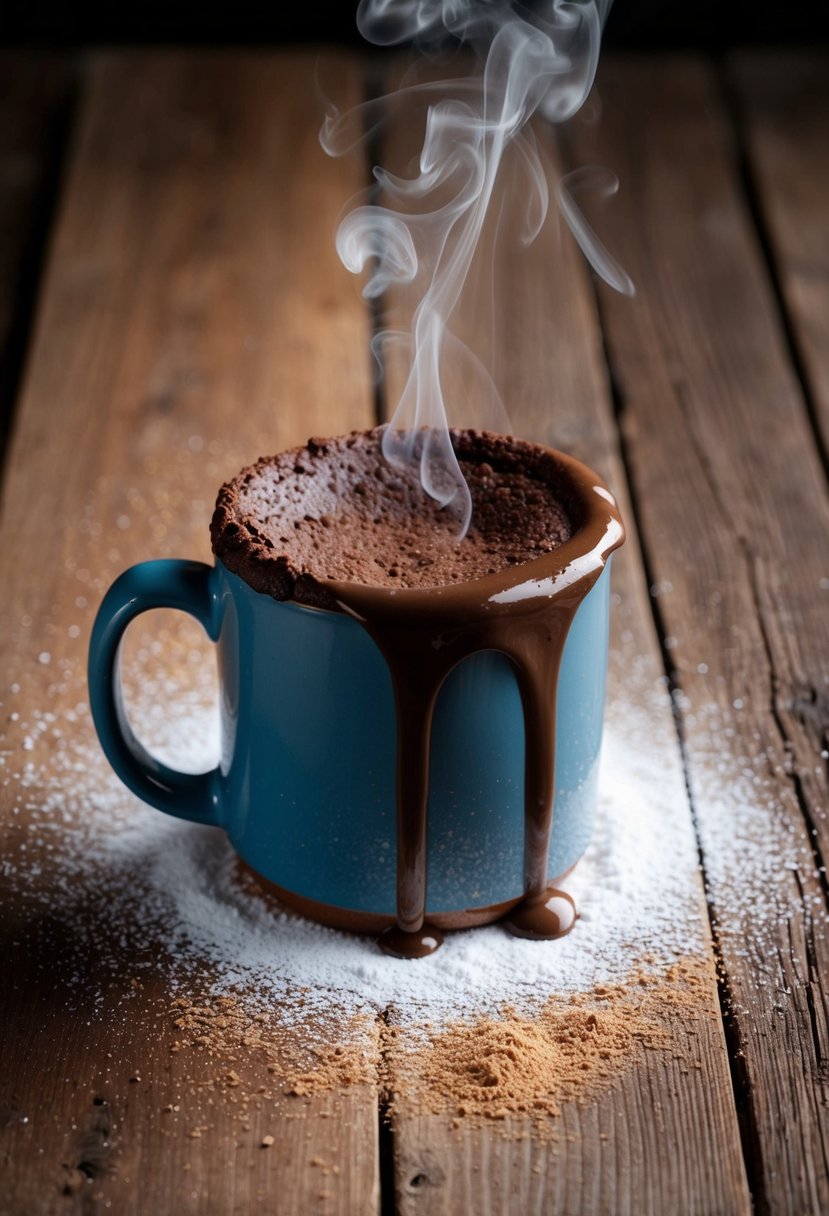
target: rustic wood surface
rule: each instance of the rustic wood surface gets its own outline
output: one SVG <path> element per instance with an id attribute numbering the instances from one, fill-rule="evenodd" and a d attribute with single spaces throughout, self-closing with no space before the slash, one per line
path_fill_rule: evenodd
<path id="1" fill-rule="evenodd" d="M 398 1205 L 401 1213 L 435 1213 L 516 1211 L 566 1214 L 576 1212 L 646 1213 L 747 1212 L 750 1206 L 720 1018 L 716 978 L 694 836 L 688 832 L 684 851 L 672 863 L 688 872 L 688 886 L 665 912 L 687 927 L 688 942 L 698 940 L 702 923 L 711 963 L 696 1019 L 682 1023 L 667 1005 L 663 1012 L 664 1050 L 650 1052 L 594 1102 L 573 1103 L 565 1109 L 554 1152 L 531 1133 L 518 1150 L 500 1128 L 452 1129 L 450 1117 L 418 1114 L 416 1104 L 400 1093 L 394 1131 Z M 518 228 L 522 208 L 510 210 L 499 198 L 499 239 L 510 251 L 498 271 L 497 292 L 511 303 L 487 351 L 516 434 L 569 451 L 599 471 L 616 492 L 629 531 L 625 546 L 614 559 L 614 605 L 608 695 L 611 706 L 647 702 L 649 726 L 664 755 L 661 804 L 665 815 L 687 824 L 690 814 L 669 698 L 652 699 L 663 669 L 620 453 L 595 301 L 586 267 L 573 240 L 548 222 L 530 250 L 521 255 Z M 388 127 L 381 159 L 399 171 L 419 145 L 423 130 L 401 120 Z M 453 319 L 453 331 L 471 337 L 490 328 L 481 306 L 485 286 L 475 283 Z M 474 408 L 464 370 L 449 364 L 444 372 L 451 409 Z M 392 411 L 402 391 L 406 364 L 391 351 L 385 383 L 385 411 Z M 565 170 L 550 130 L 537 129 L 548 156 L 550 194 Z M 392 322 L 404 319 L 412 306 L 399 291 L 390 311 Z M 658 1132 L 650 1102 L 642 1104 L 642 1093 L 650 1093 L 661 1111 Z M 627 961 L 620 959 L 617 981 L 624 983 Z M 624 656 L 637 655 L 635 674 Z M 684 1075 L 688 1059 L 702 1064 Z"/>
<path id="2" fill-rule="evenodd" d="M 728 83 L 735 96 L 746 160 L 764 233 L 770 245 L 777 282 L 783 295 L 783 317 L 791 319 L 789 330 L 808 400 L 812 403 L 821 434 L 824 456 L 829 452 L 829 246 L 826 215 L 829 192 L 829 52 L 825 48 L 808 53 L 771 54 L 759 52 L 734 54 L 729 64 Z"/>
<path id="3" fill-rule="evenodd" d="M 39 282 L 39 272 L 59 174 L 63 141 L 72 100 L 72 75 L 67 60 L 57 55 L 43 54 L 24 56 L 5 51 L 0 57 L 0 285 L 0 456 L 4 445 L 25 350 L 25 337 Z"/>
<path id="4" fill-rule="evenodd" d="M 112 925 L 90 896 L 79 936 L 34 897 L 3 898 L 0 1020 L 7 1049 L 0 1061 L 0 1213 L 302 1211 L 685 1213 L 820 1213 L 829 1207 L 827 1088 L 826 800 L 829 502 L 817 435 L 827 420 L 825 249 L 829 248 L 823 79 L 810 56 L 774 64 L 738 59 L 723 82 L 711 66 L 693 59 L 610 61 L 601 71 L 602 122 L 576 126 L 561 156 L 614 168 L 623 188 L 600 212 L 601 234 L 638 285 L 634 302 L 598 292 L 568 240 L 545 236 L 561 282 L 553 292 L 539 251 L 511 272 L 509 321 L 495 352 L 517 433 L 557 444 L 594 464 L 615 487 L 632 528 L 617 565 L 611 701 L 648 695 L 653 736 L 664 750 L 665 812 L 687 824 L 687 889 L 670 913 L 709 949 L 698 1020 L 665 1022 L 671 1043 L 618 1080 L 600 1104 L 566 1107 L 554 1149 L 530 1135 L 518 1143 L 416 1113 L 399 1094 L 391 1160 L 381 1168 L 376 1087 L 369 1084 L 307 1102 L 297 1115 L 256 1048 L 241 1046 L 233 1067 L 252 1100 L 244 1124 L 209 1055 L 168 1052 L 176 1029 L 164 972 L 130 950 L 131 925 Z M 4 483 L 2 667 L 20 692 L 0 696 L 7 770 L 25 763 L 20 722 L 82 701 L 86 638 L 97 599 L 119 569 L 150 554 L 208 556 L 206 524 L 216 484 L 261 452 L 374 421 L 367 342 L 374 320 L 336 259 L 331 238 L 341 207 L 367 180 L 359 160 L 329 161 L 318 152 L 313 53 L 95 55 L 85 69 Z M 26 827 L 50 792 L 30 783 L 23 806 L 14 779 L 0 776 L 5 864 L 40 846 Z M 358 100 L 366 83 L 359 59 L 326 54 L 325 78 L 344 99 Z M 94 531 L 126 515 L 134 521 L 110 547 Z M 667 673 L 674 696 L 652 705 L 651 688 Z M 52 855 L 44 848 L 38 882 L 48 889 Z M 77 743 L 90 747 L 91 727 L 81 714 Z M 63 744 L 43 735 L 36 756 Z M 323 1180 L 311 1161 L 337 1162 Z M 709 903 L 695 867 L 697 841 Z"/>
<path id="5" fill-rule="evenodd" d="M 829 1205 L 827 1071 L 829 954 L 826 938 L 826 748 L 829 635 L 826 582 L 829 505 L 825 475 L 736 167 L 733 136 L 713 71 L 695 61 L 610 63 L 601 75 L 604 121 L 577 140 L 579 154 L 611 164 L 626 186 L 606 212 L 604 232 L 640 287 L 634 305 L 602 292 L 601 305 L 613 374 L 618 388 L 621 432 L 670 673 L 723 973 L 738 1101 L 744 1120 L 749 1180 L 760 1211 L 821 1212 Z"/>
<path id="6" fill-rule="evenodd" d="M 89 78 L 45 282 L 6 483 L 3 556 L 3 671 L 16 671 L 21 691 L 2 711 L 27 721 L 38 707 L 56 712 L 84 697 L 85 648 L 95 600 L 121 566 L 156 552 L 208 556 L 207 530 L 214 487 L 262 451 L 372 421 L 366 317 L 350 276 L 338 264 L 331 237 L 339 207 L 361 185 L 350 162 L 330 162 L 318 152 L 313 56 L 259 57 L 136 55 L 97 58 Z M 307 1102 L 302 1118 L 289 1118 L 262 1053 L 240 1049 L 233 1070 L 242 1080 L 228 1092 L 211 1086 L 229 1067 L 197 1052 L 169 1053 L 176 1031 L 163 976 L 132 989 L 140 961 L 117 945 L 130 926 L 111 924 L 106 907 L 88 906 L 87 949 L 36 904 L 5 906 L 2 925 L 4 1043 L 16 1045 L 3 1053 L 1 1212 L 17 1214 L 108 1210 L 126 1213 L 255 1211 L 274 1193 L 283 1211 L 372 1212 L 379 1195 L 377 1098 L 373 1085 Z M 117 562 L 76 521 L 85 506 L 94 520 L 130 513 L 134 526 L 119 535 Z M 3 788 L 4 858 L 28 846 L 24 817 L 10 814 L 18 792 L 13 781 Z M 351 103 L 359 98 L 360 76 L 353 65 L 336 59 L 328 68 Z M 267 1092 L 243 1128 L 231 1098 L 262 1086 Z M 99 957 L 117 960 L 106 976 L 104 1009 L 92 1007 L 101 979 Z M 309 1161 L 335 1157 L 341 1173 L 327 1182 Z M 48 647 L 51 663 L 39 666 L 36 655 Z M 79 590 L 87 593 L 88 607 L 74 605 Z M 271 1133 L 276 1141 L 266 1152 L 259 1145 Z"/>

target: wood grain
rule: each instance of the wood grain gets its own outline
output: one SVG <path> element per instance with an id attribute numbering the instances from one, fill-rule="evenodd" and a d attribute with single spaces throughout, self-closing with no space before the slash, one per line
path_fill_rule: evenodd
<path id="1" fill-rule="evenodd" d="M 608 63 L 600 77 L 604 122 L 575 143 L 580 157 L 606 163 L 619 173 L 624 187 L 603 216 L 603 235 L 637 281 L 639 295 L 633 306 L 602 291 L 601 301 L 635 498 L 668 659 L 677 685 L 676 701 L 720 954 L 754 1199 L 762 1213 L 819 1213 L 829 1206 L 829 1161 L 826 899 L 826 746 L 829 633 L 825 580 L 829 511 L 825 479 L 737 171 L 734 140 L 712 70 L 697 61 L 678 59 Z"/>
<path id="2" fill-rule="evenodd" d="M 60 845 L 77 850 L 78 818 L 61 823 L 60 781 L 74 781 L 61 758 L 102 767 L 83 704 L 85 648 L 95 602 L 122 566 L 152 555 L 208 556 L 207 524 L 217 484 L 262 451 L 372 422 L 365 309 L 332 249 L 339 209 L 364 182 L 359 161 L 327 162 L 317 146 L 313 55 L 151 54 L 97 56 L 92 62 L 49 260 L 6 482 L 0 574 L 4 597 L 0 643 L 0 857 L 0 1024 L 6 1049 L 0 1062 L 0 1212 L 369 1212 L 379 1207 L 377 1088 L 370 1084 L 295 1104 L 257 1045 L 235 1044 L 231 1056 L 169 1049 L 177 1034 L 168 967 L 135 919 L 113 923 L 100 874 L 76 887 L 67 920 Z M 649 740 L 665 757 L 659 797 L 684 844 L 671 863 L 685 877 L 665 914 L 684 927 L 705 972 L 698 1017 L 665 1018 L 666 1044 L 611 1081 L 599 1101 L 566 1105 L 553 1144 L 516 1122 L 502 1135 L 423 1114 L 400 1093 L 394 1135 L 395 1194 L 400 1212 L 745 1213 L 819 1213 L 829 1208 L 829 1015 L 826 928 L 827 568 L 829 508 L 823 469 L 739 177 L 738 151 L 713 71 L 690 59 L 610 62 L 602 76 L 603 122 L 574 131 L 571 154 L 619 170 L 623 191 L 597 216 L 602 236 L 638 282 L 636 302 L 600 294 L 603 335 L 586 271 L 564 233 L 501 269 L 506 309 L 491 352 L 518 433 L 565 448 L 594 464 L 614 486 L 633 528 L 616 565 L 610 696 L 613 713 L 647 707 Z M 800 102 L 794 74 L 749 56 L 731 67 L 749 137 L 748 151 L 796 352 L 826 441 L 824 124 L 817 106 Z M 197 634 L 156 613 L 129 643 L 134 673 L 160 674 L 150 644 L 160 636 L 186 697 L 211 681 L 187 657 L 204 646 Z M 735 1113 L 684 775 L 703 852 L 737 1097 Z M 359 65 L 334 56 L 323 73 L 344 99 L 359 99 Z M 809 98 L 822 98 L 823 78 L 815 59 L 792 61 Z M 672 675 L 686 774 L 667 697 L 656 695 L 665 661 Z M 622 465 L 602 342 L 606 340 L 620 422 Z M 70 738 L 39 727 L 75 713 Z M 400 365 L 390 360 L 387 404 L 399 386 Z M 281 1060 L 291 1067 L 291 1045 L 273 1040 Z M 400 156 L 411 136 L 398 127 Z"/>
<path id="3" fill-rule="evenodd" d="M 729 82 L 737 101 L 745 152 L 756 187 L 757 201 L 765 223 L 798 354 L 802 362 L 822 437 L 824 453 L 829 452 L 829 224 L 826 201 L 829 196 L 829 52 L 825 51 L 768 53 L 742 52 L 733 56 L 729 66 Z"/>
<path id="4" fill-rule="evenodd" d="M 47 238 L 58 166 L 61 155 L 66 115 L 71 105 L 71 67 L 66 57 L 55 53 L 0 53 L 0 261 L 0 453 L 9 427 L 17 379 L 25 350 L 43 247 Z"/>
<path id="5" fill-rule="evenodd" d="M 498 267 L 495 326 L 482 328 L 478 295 L 471 311 L 453 320 L 479 351 L 482 344 L 498 379 L 517 434 L 565 448 L 598 469 L 614 489 L 629 527 L 629 537 L 614 566 L 615 597 L 609 689 L 611 714 L 623 716 L 644 704 L 650 741 L 663 757 L 660 807 L 677 826 L 678 854 L 670 862 L 686 879 L 662 913 L 685 927 L 690 952 L 699 950 L 705 977 L 697 1017 L 681 1019 L 664 1010 L 665 1048 L 638 1059 L 598 1099 L 565 1105 L 552 1144 L 533 1132 L 531 1124 L 514 1118 L 508 1126 L 451 1127 L 449 1117 L 422 1114 L 406 1092 L 398 1094 L 394 1134 L 397 1199 L 402 1213 L 654 1213 L 741 1213 L 751 1210 L 721 1024 L 711 945 L 679 749 L 669 700 L 658 692 L 663 669 L 618 444 L 595 304 L 587 272 L 572 241 L 551 220 L 529 252 L 517 254 L 516 223 L 502 210 L 499 231 L 512 252 Z M 464 376 L 447 369 L 448 407 L 469 410 Z M 391 357 L 386 384 L 387 407 L 393 407 L 402 386 L 405 366 Z M 387 134 L 391 154 L 402 161 L 414 130 L 401 125 Z M 549 129 L 540 135 L 549 156 L 552 181 L 561 169 Z M 631 948 L 631 960 L 619 959 L 617 982 L 624 984 L 638 947 L 647 951 L 647 940 Z M 406 300 L 396 299 L 391 315 L 405 316 Z"/>
<path id="6" fill-rule="evenodd" d="M 373 1084 L 299 1104 L 285 1097 L 262 1052 L 235 1045 L 239 1088 L 221 1082 L 228 1063 L 196 1049 L 171 1054 L 176 1031 L 168 968 L 156 949 L 134 949 L 140 921 L 115 924 L 98 893 L 106 875 L 75 876 L 72 895 L 77 921 L 62 916 L 65 900 L 58 885 L 62 832 L 69 852 L 83 824 L 72 819 L 46 833 L 47 804 L 67 769 L 50 767 L 68 745 L 49 730 L 26 753 L 24 733 L 39 711 L 61 715 L 80 701 L 68 746 L 80 765 L 103 767 L 85 711 L 85 652 L 93 608 L 113 574 L 134 560 L 170 554 L 206 557 L 213 496 L 222 480 L 262 452 L 372 422 L 366 315 L 357 291 L 337 260 L 332 239 L 339 207 L 361 186 L 362 166 L 326 160 L 317 143 L 316 55 L 111 54 L 93 59 L 51 254 L 6 482 L 2 553 L 3 807 L 2 1021 L 5 1049 L 0 1067 L 0 1211 L 9 1216 L 58 1212 L 372 1212 L 379 1202 L 377 1094 Z M 352 103 L 361 91 L 358 64 L 334 57 L 325 64 L 326 77 Z M 253 1095 L 248 1120 L 239 1121 L 238 1089 Z M 338 1174 L 315 1169 L 313 1159 L 338 1162 Z M 147 637 L 165 625 L 148 619 Z M 28 873 L 29 891 L 13 879 Z"/>

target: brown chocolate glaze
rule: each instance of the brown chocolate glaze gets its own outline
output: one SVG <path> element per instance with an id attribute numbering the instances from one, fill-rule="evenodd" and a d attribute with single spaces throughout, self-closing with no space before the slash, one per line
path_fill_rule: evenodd
<path id="1" fill-rule="evenodd" d="M 237 858 L 236 865 L 237 877 L 242 884 L 252 884 L 259 893 L 305 918 L 339 931 L 374 936 L 378 936 L 395 925 L 397 921 L 393 915 L 373 913 L 312 900 L 285 889 L 265 878 L 241 858 Z M 481 927 L 503 919 L 522 901 L 519 897 L 491 905 L 436 913 L 429 919 L 435 928 L 443 932 Z M 550 881 L 550 888 L 557 890 L 565 886 L 576 865 Z M 572 899 L 564 890 L 565 898 L 573 903 Z"/>
<path id="2" fill-rule="evenodd" d="M 577 909 L 573 898 L 566 892 L 558 888 L 555 883 L 549 883 L 545 881 L 545 887 L 538 895 L 524 898 L 505 918 L 505 924 L 513 935 L 538 940 L 548 940 L 565 936 L 573 927 L 578 917 Z"/>
<path id="3" fill-rule="evenodd" d="M 378 938 L 378 944 L 384 953 L 402 959 L 419 959 L 434 953 L 443 943 L 443 934 L 437 927 L 424 921 L 419 929 L 411 930 L 401 927 L 399 920 L 396 924 L 385 930 Z"/>
<path id="4" fill-rule="evenodd" d="M 518 935 L 541 938 L 562 936 L 573 926 L 576 911 L 569 896 L 547 885 L 547 868 L 554 801 L 556 692 L 562 652 L 575 612 L 600 575 L 610 553 L 624 541 L 624 529 L 613 497 L 588 467 L 557 451 L 506 437 L 468 431 L 452 433 L 453 444 L 461 462 L 485 463 L 493 471 L 523 469 L 543 485 L 554 490 L 556 507 L 563 506 L 569 526 L 555 525 L 567 539 L 515 564 L 503 564 L 476 578 L 434 586 L 371 585 L 312 573 L 277 551 L 262 525 L 240 511 L 241 487 L 262 471 L 261 463 L 221 489 L 211 531 L 216 555 L 256 590 L 348 613 L 368 631 L 383 654 L 391 675 L 397 715 L 397 927 L 380 938 L 381 947 L 396 955 L 419 958 L 440 946 L 440 931 L 426 921 L 429 751 L 432 716 L 442 683 L 459 662 L 478 651 L 496 650 L 514 663 L 525 719 L 524 897 L 507 915 L 506 926 Z M 379 444 L 379 431 L 359 436 L 359 446 Z M 304 471 L 304 449 L 289 454 L 296 467 Z M 346 441 L 311 441 L 333 445 Z"/>

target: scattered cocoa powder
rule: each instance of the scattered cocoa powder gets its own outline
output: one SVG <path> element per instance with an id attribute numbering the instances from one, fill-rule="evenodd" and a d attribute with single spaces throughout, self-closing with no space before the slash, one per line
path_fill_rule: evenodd
<path id="1" fill-rule="evenodd" d="M 553 996 L 534 1014 L 505 1007 L 499 1016 L 413 1026 L 388 1024 L 388 1016 L 360 1017 L 327 1027 L 324 1035 L 314 1023 L 285 1030 L 266 1012 L 252 1012 L 249 1001 L 226 995 L 192 1001 L 177 997 L 171 1009 L 178 1037 L 170 1045 L 171 1051 L 194 1050 L 216 1061 L 215 1074 L 200 1083 L 237 1106 L 244 1127 L 252 1106 L 259 1110 L 261 1099 L 296 1098 L 299 1115 L 313 1098 L 369 1083 L 385 1094 L 391 1117 L 415 1114 L 446 1115 L 452 1125 L 489 1123 L 505 1136 L 525 1135 L 531 1125 L 535 1136 L 555 1138 L 558 1118 L 564 1104 L 592 1102 L 650 1050 L 675 1058 L 682 1074 L 700 1066 L 687 1047 L 702 1016 L 717 1017 L 706 997 L 711 977 L 707 959 L 688 958 L 661 970 L 644 963 L 631 971 L 625 983 L 596 985 L 589 993 Z M 241 1068 L 254 1054 L 274 1078 L 273 1091 L 261 1085 L 261 1067 L 250 1082 Z M 198 1124 L 188 1134 L 196 1139 L 208 1128 Z"/>
<path id="2" fill-rule="evenodd" d="M 270 1051 L 274 1043 L 274 1032 L 268 1030 L 266 1014 L 253 1015 L 241 1000 L 231 995 L 221 995 L 202 999 L 197 1003 L 180 996 L 172 1002 L 171 1009 L 174 1015 L 174 1026 L 179 1035 L 169 1043 L 170 1051 L 175 1054 L 188 1047 L 200 1048 L 210 1056 L 227 1060 L 235 1058 L 235 1052 L 240 1048 L 250 1048 Z M 239 1085 L 239 1077 L 232 1070 L 222 1072 L 221 1078 L 227 1085 Z"/>
<path id="3" fill-rule="evenodd" d="M 287 1077 L 287 1092 L 293 1096 L 308 1096 L 335 1091 L 342 1091 L 357 1084 L 377 1082 L 377 1069 L 365 1042 L 313 1050 L 314 1064 L 309 1070 Z M 376 1051 L 376 1038 L 373 1046 Z"/>
<path id="4" fill-rule="evenodd" d="M 178 1036 L 168 1044 L 172 1054 L 192 1048 L 223 1064 L 206 1083 L 224 1092 L 227 1099 L 238 1104 L 243 1119 L 251 1103 L 262 1096 L 273 1097 L 266 1086 L 248 1083 L 239 1072 L 226 1064 L 249 1059 L 252 1054 L 265 1062 L 268 1072 L 274 1076 L 274 1090 L 295 1097 L 305 1097 L 345 1090 L 354 1085 L 377 1081 L 378 1032 L 374 1019 L 365 1015 L 327 1026 L 325 1035 L 316 1021 L 286 1029 L 265 1012 L 251 1013 L 250 1004 L 234 996 L 201 997 L 197 1003 L 180 996 L 172 1002 L 173 1023 Z"/>
<path id="5" fill-rule="evenodd" d="M 659 1027 L 630 1006 L 616 1009 L 564 1006 L 553 1000 L 534 1018 L 505 1013 L 503 1019 L 477 1018 L 471 1022 L 458 1022 L 428 1033 L 426 1043 L 415 1048 L 403 1046 L 394 1051 L 391 1069 L 396 1094 L 405 1095 L 392 1101 L 392 1111 L 413 1105 L 419 1112 L 450 1113 L 456 1125 L 460 1120 L 505 1119 L 511 1115 L 522 1115 L 539 1124 L 560 1113 L 563 1102 L 588 1100 L 605 1087 L 630 1063 L 643 1039 L 657 1040 L 663 1033 Z"/>
<path id="6" fill-rule="evenodd" d="M 502 1122 L 515 1115 L 533 1124 L 537 1135 L 555 1135 L 555 1119 L 566 1102 L 591 1102 L 648 1051 L 672 1052 L 679 1061 L 688 1059 L 673 1030 L 674 1018 L 681 1018 L 688 1034 L 693 1034 L 693 1022 L 700 1017 L 706 961 L 688 960 L 658 977 L 640 968 L 625 985 L 599 985 L 591 994 L 551 998 L 534 1017 L 506 1009 L 500 1018 L 479 1017 L 438 1026 L 422 1026 L 419 1041 L 412 1041 L 411 1032 L 388 1028 L 385 1056 L 391 1113 L 449 1113 L 453 1126 L 494 1120 Z M 505 1134 L 515 1134 L 515 1128 L 505 1128 Z"/>

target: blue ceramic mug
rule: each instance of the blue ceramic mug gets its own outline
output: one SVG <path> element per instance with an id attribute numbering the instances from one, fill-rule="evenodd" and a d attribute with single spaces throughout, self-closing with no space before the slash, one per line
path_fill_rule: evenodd
<path id="1" fill-rule="evenodd" d="M 394 922 L 396 869 L 395 710 L 389 668 L 368 633 L 350 616 L 277 600 L 253 590 L 219 561 L 213 566 L 185 560 L 156 560 L 134 566 L 117 579 L 103 601 L 92 633 L 89 666 L 91 712 L 104 750 L 119 778 L 144 801 L 172 815 L 225 829 L 239 857 L 287 903 L 321 922 L 374 933 Z M 435 710 L 430 761 L 427 919 L 439 927 L 463 927 L 496 919 L 522 896 L 524 820 L 524 718 L 513 666 L 503 654 L 485 650 L 466 658 L 445 680 Z M 139 743 L 127 719 L 119 685 L 119 648 L 126 626 L 139 614 L 156 607 L 181 609 L 198 619 L 219 649 L 223 754 L 217 769 L 198 775 L 180 773 L 157 760 Z M 559 877 L 575 865 L 589 841 L 594 821 L 607 666 L 610 560 L 577 610 L 564 647 L 558 685 L 555 801 L 547 873 Z"/>

